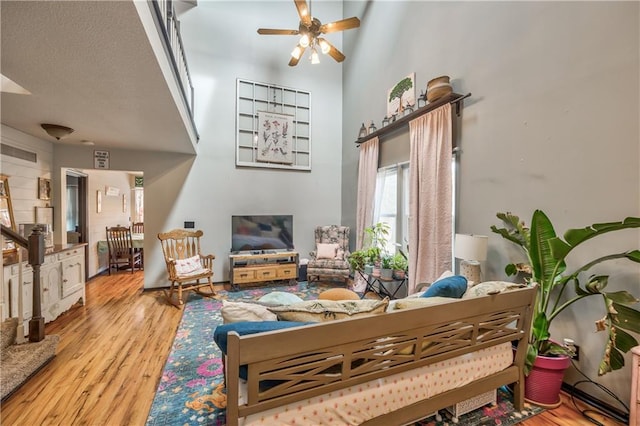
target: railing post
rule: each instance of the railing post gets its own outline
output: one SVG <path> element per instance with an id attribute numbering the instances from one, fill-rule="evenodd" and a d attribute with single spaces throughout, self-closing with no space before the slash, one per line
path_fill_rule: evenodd
<path id="1" fill-rule="evenodd" d="M 31 234 L 28 238 L 29 244 L 29 263 L 33 268 L 33 315 L 29 322 L 29 342 L 38 342 L 43 340 L 45 335 L 44 322 L 41 312 L 41 305 L 40 270 L 41 266 L 44 262 L 45 249 L 44 244 L 44 236 L 40 227 L 36 225 L 33 229 Z"/>

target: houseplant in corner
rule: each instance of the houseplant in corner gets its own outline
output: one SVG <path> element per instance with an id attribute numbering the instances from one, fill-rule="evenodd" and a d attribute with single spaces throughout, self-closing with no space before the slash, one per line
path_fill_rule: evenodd
<path id="1" fill-rule="evenodd" d="M 596 330 L 609 333 L 598 373 L 602 375 L 625 366 L 622 354 L 638 344 L 637 340 L 627 332 L 640 333 L 640 312 L 628 305 L 639 303 L 638 299 L 627 291 L 605 292 L 609 275 L 590 275 L 585 279 L 581 276 L 596 264 L 615 259 L 627 259 L 640 264 L 640 249 L 602 256 L 572 270 L 568 270 L 565 261 L 573 250 L 582 243 L 610 232 L 640 227 L 640 218 L 630 217 L 623 221 L 595 224 L 584 228 L 567 230 L 561 238 L 557 236 L 550 220 L 542 210 L 535 210 L 528 229 L 518 216 L 508 213 L 498 213 L 497 217 L 503 221 L 505 228 L 491 226 L 491 230 L 522 248 L 529 259 L 527 264 L 508 264 L 504 271 L 510 276 L 522 272 L 530 274 L 529 282 L 538 284 L 537 296 L 525 366 L 526 382 L 525 397 L 533 402 L 552 407 L 558 405 L 560 388 L 564 371 L 569 365 L 570 350 L 553 341 L 549 331 L 551 323 L 564 309 L 587 297 L 598 296 L 602 297 L 604 317 L 596 322 Z M 540 365 L 558 360 L 566 366 L 560 370 L 560 376 L 549 391 L 539 380 L 550 378 L 548 371 L 541 373 L 537 370 Z M 569 285 L 573 286 L 576 295 L 564 294 Z"/>

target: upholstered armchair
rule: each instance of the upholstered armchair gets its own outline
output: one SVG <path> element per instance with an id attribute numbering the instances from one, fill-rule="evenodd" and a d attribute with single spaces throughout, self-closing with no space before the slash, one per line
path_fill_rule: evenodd
<path id="1" fill-rule="evenodd" d="M 318 281 L 322 278 L 332 280 L 344 280 L 348 285 L 350 268 L 347 258 L 349 254 L 349 240 L 350 228 L 345 226 L 330 225 L 328 226 L 320 226 L 315 229 L 315 237 L 316 249 L 310 253 L 311 257 L 307 267 L 307 276 L 309 282 Z"/>

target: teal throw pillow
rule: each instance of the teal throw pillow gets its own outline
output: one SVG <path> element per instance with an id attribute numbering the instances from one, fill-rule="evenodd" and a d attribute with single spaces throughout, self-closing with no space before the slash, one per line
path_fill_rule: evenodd
<path id="1" fill-rule="evenodd" d="M 440 296 L 438 297 L 461 298 L 467 290 L 467 280 L 465 277 L 458 275 L 453 276 L 441 279 L 435 282 L 425 291 L 421 297 L 433 297 Z"/>

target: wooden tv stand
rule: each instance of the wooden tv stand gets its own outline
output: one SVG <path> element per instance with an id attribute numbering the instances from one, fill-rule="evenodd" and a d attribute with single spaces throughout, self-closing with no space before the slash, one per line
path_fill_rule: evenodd
<path id="1" fill-rule="evenodd" d="M 230 282 L 231 286 L 234 291 L 238 290 L 240 284 L 245 284 L 284 280 L 293 281 L 297 279 L 298 275 L 299 253 L 294 251 L 284 251 L 265 250 L 258 252 L 252 252 L 233 254 L 229 255 L 230 269 Z"/>

